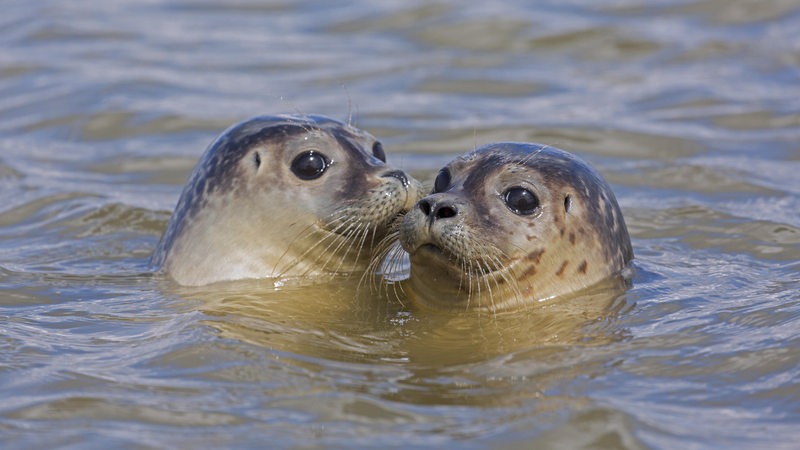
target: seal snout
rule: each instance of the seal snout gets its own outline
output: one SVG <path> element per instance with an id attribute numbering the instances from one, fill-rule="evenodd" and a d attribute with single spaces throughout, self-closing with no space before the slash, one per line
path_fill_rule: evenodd
<path id="1" fill-rule="evenodd" d="M 396 182 L 389 182 L 389 179 L 397 180 L 402 188 L 398 189 L 392 188 L 388 191 L 383 192 L 395 196 L 402 196 L 399 198 L 404 198 L 400 212 L 404 213 L 408 212 L 422 195 L 422 184 L 402 170 L 398 169 L 393 169 L 383 173 L 379 176 L 385 181 L 384 185 L 397 187 Z"/>
<path id="2" fill-rule="evenodd" d="M 418 202 L 418 207 L 428 219 L 429 223 L 432 223 L 437 220 L 455 217 L 458 213 L 458 209 L 454 202 L 448 201 L 447 199 L 426 197 Z"/>
<path id="3" fill-rule="evenodd" d="M 445 230 L 455 225 L 462 216 L 459 208 L 457 199 L 450 195 L 432 194 L 419 200 L 411 210 L 406 214 L 400 229 L 399 239 L 401 244 L 406 251 L 413 255 L 420 251 L 432 251 L 437 254 L 448 253 L 452 243 L 446 238 L 450 234 Z"/>

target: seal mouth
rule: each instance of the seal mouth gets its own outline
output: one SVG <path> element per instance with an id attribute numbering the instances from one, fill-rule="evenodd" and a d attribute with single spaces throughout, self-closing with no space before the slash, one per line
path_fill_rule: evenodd
<path id="1" fill-rule="evenodd" d="M 430 253 L 434 253 L 442 255 L 445 253 L 443 249 L 437 245 L 436 245 L 432 243 L 426 243 L 418 247 L 417 252 Z"/>
<path id="2" fill-rule="evenodd" d="M 430 262 L 435 262 L 435 264 L 447 266 L 453 269 L 459 267 L 458 258 L 435 243 L 430 242 L 419 245 L 413 253 L 413 256 L 427 259 Z"/>

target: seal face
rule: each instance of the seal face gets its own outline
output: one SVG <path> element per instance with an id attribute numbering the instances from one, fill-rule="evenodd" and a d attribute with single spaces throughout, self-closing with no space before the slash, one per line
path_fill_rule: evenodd
<path id="1" fill-rule="evenodd" d="M 209 146 L 189 178 L 168 226 L 151 260 L 153 264 L 183 285 L 202 285 L 218 281 L 250 278 L 291 277 L 360 271 L 368 266 L 372 246 L 385 236 L 391 223 L 412 206 L 420 196 L 420 184 L 402 171 L 387 164 L 382 146 L 372 135 L 341 122 L 321 116 L 278 115 L 257 117 L 235 125 L 224 132 Z"/>
<path id="2" fill-rule="evenodd" d="M 439 172 L 431 194 L 421 199 L 404 218 L 399 231 L 400 244 L 410 256 L 411 268 L 406 290 L 414 301 L 435 308 L 496 310 L 523 305 L 580 290 L 622 271 L 634 256 L 624 220 L 613 193 L 603 178 L 584 162 L 567 152 L 543 145 L 524 143 L 495 143 L 477 149 L 454 160 Z"/>

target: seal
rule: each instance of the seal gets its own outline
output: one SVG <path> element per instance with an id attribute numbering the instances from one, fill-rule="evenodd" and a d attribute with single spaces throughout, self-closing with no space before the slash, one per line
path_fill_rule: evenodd
<path id="1" fill-rule="evenodd" d="M 357 272 L 365 270 L 371 258 L 372 246 L 386 235 L 392 223 L 412 206 L 421 196 L 421 184 L 401 170 L 387 164 L 382 144 L 368 133 L 333 119 L 312 115 L 277 115 L 256 117 L 230 127 L 209 146 L 190 176 L 168 225 L 151 259 L 152 265 L 182 285 L 197 286 L 220 281 L 254 278 L 286 278 Z"/>
<path id="2" fill-rule="evenodd" d="M 623 217 L 612 190 L 602 177 L 587 164 L 572 154 L 555 148 L 538 144 L 505 142 L 486 145 L 456 159 L 438 172 L 431 194 L 421 199 L 405 216 L 399 230 L 399 243 L 410 257 L 410 274 L 401 286 L 414 303 L 438 309 L 473 309 L 495 311 L 521 306 L 579 291 L 623 271 L 634 256 Z"/>

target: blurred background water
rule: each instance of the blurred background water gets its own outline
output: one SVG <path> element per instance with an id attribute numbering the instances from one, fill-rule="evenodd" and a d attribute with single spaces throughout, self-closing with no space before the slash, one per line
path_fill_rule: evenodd
<path id="1" fill-rule="evenodd" d="M 794 448 L 800 435 L 800 36 L 800 4 L 793 0 L 583 0 L 499 1 L 468 5 L 453 1 L 85 1 L 4 0 L 0 26 L 0 438 L 4 448 L 99 447 L 171 448 L 263 446 L 267 447 L 658 448 Z M 349 121 L 381 138 L 391 161 L 427 181 L 449 159 L 478 145 L 500 140 L 538 141 L 580 154 L 610 181 L 625 213 L 637 259 L 633 288 L 607 305 L 588 301 L 546 307 L 536 314 L 502 314 L 496 317 L 424 314 L 377 302 L 346 282 L 275 289 L 260 283 L 232 284 L 221 290 L 181 290 L 148 273 L 147 260 L 167 222 L 187 175 L 208 143 L 231 124 L 259 113 L 317 113 Z"/>

